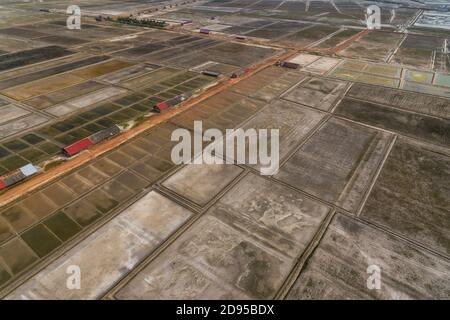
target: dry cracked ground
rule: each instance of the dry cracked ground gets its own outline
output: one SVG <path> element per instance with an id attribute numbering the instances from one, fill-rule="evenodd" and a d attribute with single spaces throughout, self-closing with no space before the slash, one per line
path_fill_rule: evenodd
<path id="1" fill-rule="evenodd" d="M 78 1 L 82 11 L 82 30 L 67 30 L 63 14 L 70 1 L 27 2 L 4 0 L 0 6 L 0 176 L 31 162 L 41 171 L 30 182 L 58 166 L 74 162 L 60 154 L 63 147 L 117 123 L 128 129 L 153 119 L 160 123 L 29 190 L 20 189 L 20 184 L 0 193 L 0 298 L 9 299 L 450 299 L 450 89 L 449 28 L 439 28 L 450 22 L 446 2 L 400 1 L 380 2 L 382 29 L 369 32 L 362 23 L 368 1 L 281 1 L 269 0 L 157 1 Z M 279 129 L 280 168 L 275 175 L 260 175 L 261 164 L 173 164 L 171 132 L 184 127 L 195 136 L 202 135 L 193 125 L 201 119 L 204 129 Z M 202 99 L 161 122 L 157 120 L 165 114 L 150 113 L 152 106 L 185 92 Z M 95 15 L 136 15 L 168 21 L 165 30 L 94 20 Z M 81 271 L 81 287 L 75 290 L 67 283 L 74 266 Z M 273 65 L 279 55 L 299 66 L 298 70 Z M 230 80 L 231 73 L 251 70 L 241 78 Z M 204 70 L 219 72 L 219 79 L 202 74 Z M 381 286 L 373 288 L 374 276 L 379 276 Z M 214 84 L 222 89 L 208 94 Z"/>

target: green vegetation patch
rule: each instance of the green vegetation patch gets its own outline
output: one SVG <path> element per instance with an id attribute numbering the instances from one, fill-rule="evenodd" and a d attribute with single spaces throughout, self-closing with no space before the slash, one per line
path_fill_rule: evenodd
<path id="1" fill-rule="evenodd" d="M 43 257 L 52 251 L 60 245 L 61 241 L 56 238 L 45 226 L 39 224 L 27 231 L 22 235 L 22 239 L 26 242 L 39 257 Z"/>
<path id="2" fill-rule="evenodd" d="M 132 25 L 137 26 L 155 28 L 163 28 L 166 26 L 166 22 L 161 20 L 151 19 L 139 19 L 131 17 L 119 17 L 115 18 L 107 17 L 107 20 L 124 24 Z"/>
<path id="3" fill-rule="evenodd" d="M 72 237 L 80 231 L 81 227 L 75 223 L 75 222 L 62 212 L 60 212 L 47 219 L 44 223 L 48 228 L 62 240 L 65 241 Z"/>

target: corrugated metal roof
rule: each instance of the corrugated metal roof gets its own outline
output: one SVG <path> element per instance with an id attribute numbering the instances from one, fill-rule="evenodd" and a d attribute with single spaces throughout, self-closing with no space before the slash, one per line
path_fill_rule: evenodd
<path id="1" fill-rule="evenodd" d="M 282 63 L 282 66 L 286 68 L 294 69 L 298 69 L 300 66 L 299 64 L 291 62 L 286 62 L 286 61 Z"/>
<path id="2" fill-rule="evenodd" d="M 10 172 L 5 175 L 0 177 L 0 190 L 8 187 L 19 182 L 36 173 L 37 169 L 31 164 L 28 164 L 14 171 Z"/>
<path id="3" fill-rule="evenodd" d="M 86 149 L 93 144 L 89 138 L 85 138 L 83 139 L 78 141 L 70 145 L 65 147 L 63 150 L 67 155 L 72 156 L 80 152 L 85 149 Z"/>
<path id="4" fill-rule="evenodd" d="M 25 179 L 27 177 L 19 170 L 17 170 L 3 177 L 3 183 L 8 187 L 20 181 Z"/>
<path id="5" fill-rule="evenodd" d="M 186 99 L 182 96 L 180 95 L 175 97 L 171 99 L 170 99 L 165 102 L 168 106 L 174 106 L 180 103 Z"/>
<path id="6" fill-rule="evenodd" d="M 99 143 L 100 142 L 113 136 L 119 133 L 120 133 L 120 128 L 116 125 L 113 126 L 108 128 L 100 131 L 90 136 L 89 138 L 93 144 Z"/>
<path id="7" fill-rule="evenodd" d="M 29 176 L 36 174 L 38 170 L 37 170 L 36 166 L 35 168 L 32 164 L 27 164 L 19 169 L 24 175 L 28 177 Z"/>
<path id="8" fill-rule="evenodd" d="M 220 73 L 218 72 L 213 71 L 209 70 L 205 70 L 201 73 L 204 75 L 215 77 L 219 77 L 220 75 Z"/>

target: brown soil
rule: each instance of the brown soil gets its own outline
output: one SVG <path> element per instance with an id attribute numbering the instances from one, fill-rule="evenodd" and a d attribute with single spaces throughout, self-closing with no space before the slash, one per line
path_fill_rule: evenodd
<path id="1" fill-rule="evenodd" d="M 182 103 L 177 107 L 156 115 L 150 117 L 135 127 L 116 136 L 111 139 L 99 144 L 95 145 L 73 158 L 63 162 L 40 174 L 22 183 L 8 189 L 4 193 L 0 195 L 0 206 L 5 205 L 21 196 L 34 190 L 45 184 L 50 182 L 56 179 L 65 173 L 72 170 L 101 155 L 113 149 L 146 130 L 159 124 L 188 109 L 194 105 L 214 95 L 219 93 L 233 85 L 270 66 L 279 60 L 285 60 L 297 53 L 293 51 L 288 52 L 277 56 L 272 57 L 264 62 L 249 69 L 249 71 L 240 77 L 233 79 L 226 78 L 220 81 L 214 86 L 207 89 L 200 94 Z"/>

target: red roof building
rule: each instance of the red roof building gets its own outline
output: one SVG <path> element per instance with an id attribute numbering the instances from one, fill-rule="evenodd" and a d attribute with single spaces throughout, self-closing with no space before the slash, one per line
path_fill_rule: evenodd
<path id="1" fill-rule="evenodd" d="M 68 156 L 72 156 L 86 149 L 93 144 L 89 138 L 85 138 L 83 139 L 78 141 L 70 145 L 65 147 L 63 150 Z"/>
<path id="2" fill-rule="evenodd" d="M 159 102 L 161 103 L 157 103 L 155 107 L 157 110 L 161 111 L 166 109 L 170 107 L 169 106 L 166 102 Z"/>

